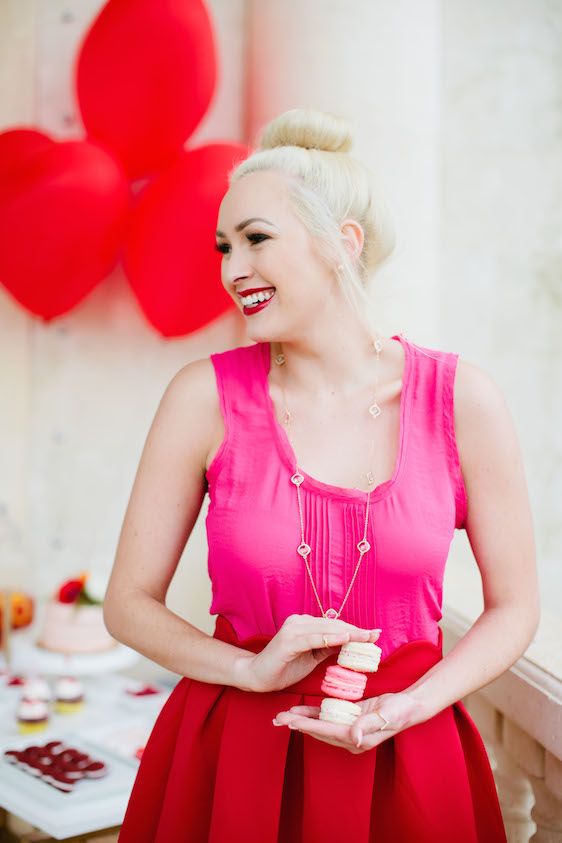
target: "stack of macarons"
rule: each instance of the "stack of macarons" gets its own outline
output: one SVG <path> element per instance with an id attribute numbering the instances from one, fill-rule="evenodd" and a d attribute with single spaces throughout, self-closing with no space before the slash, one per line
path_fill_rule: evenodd
<path id="1" fill-rule="evenodd" d="M 361 707 L 353 702 L 362 699 L 367 681 L 366 673 L 372 673 L 378 671 L 382 649 L 373 643 L 352 641 L 342 645 L 336 664 L 327 667 L 325 677 L 320 688 L 327 696 L 322 701 L 319 715 L 319 719 L 335 723 L 350 725 L 362 711 Z"/>

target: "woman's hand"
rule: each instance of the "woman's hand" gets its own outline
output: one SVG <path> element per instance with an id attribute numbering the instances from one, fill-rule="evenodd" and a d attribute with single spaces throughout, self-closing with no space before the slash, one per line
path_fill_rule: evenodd
<path id="1" fill-rule="evenodd" d="M 249 679 L 249 685 L 254 691 L 265 692 L 281 690 L 297 682 L 312 672 L 317 665 L 333 653 L 334 649 L 349 641 L 369 642 L 374 643 L 379 637 L 381 630 L 366 630 L 340 620 L 313 616 L 305 614 L 293 614 L 287 618 L 280 629 L 263 650 L 252 657 L 245 666 L 246 675 Z M 324 636 L 329 644 L 325 647 Z"/>
<path id="2" fill-rule="evenodd" d="M 406 692 L 388 693 L 356 702 L 363 709 L 352 725 L 337 724 L 319 719 L 320 706 L 295 706 L 287 711 L 279 712 L 276 716 L 277 725 L 286 725 L 296 729 L 317 739 L 348 750 L 353 754 L 358 754 L 371 749 L 404 729 L 428 719 L 417 701 Z M 386 719 L 390 724 L 382 730 Z M 382 717 L 378 716 L 377 711 L 381 712 Z"/>

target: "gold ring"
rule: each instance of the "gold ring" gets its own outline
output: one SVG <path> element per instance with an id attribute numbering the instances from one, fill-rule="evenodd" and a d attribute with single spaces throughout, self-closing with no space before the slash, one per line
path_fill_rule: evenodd
<path id="1" fill-rule="evenodd" d="M 379 711 L 376 711 L 377 715 L 384 721 L 384 725 L 379 728 L 380 731 L 387 729 L 389 725 L 390 721 L 385 718 Z"/>
<path id="2" fill-rule="evenodd" d="M 325 648 L 329 648 L 329 645 L 326 634 L 325 636 L 324 634 L 323 638 L 324 646 Z"/>

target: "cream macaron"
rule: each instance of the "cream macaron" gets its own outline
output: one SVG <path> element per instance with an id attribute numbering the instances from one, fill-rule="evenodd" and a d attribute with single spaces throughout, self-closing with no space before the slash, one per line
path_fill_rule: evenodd
<path id="1" fill-rule="evenodd" d="M 321 702 L 319 715 L 318 719 L 338 724 L 351 725 L 362 712 L 362 708 L 358 705 L 350 701 L 332 697 L 326 697 Z"/>
<path id="2" fill-rule="evenodd" d="M 381 648 L 375 644 L 370 642 L 364 642 L 350 641 L 342 645 L 338 656 L 337 663 L 343 667 L 360 672 L 369 673 L 376 672 L 378 669 L 382 652 Z"/>

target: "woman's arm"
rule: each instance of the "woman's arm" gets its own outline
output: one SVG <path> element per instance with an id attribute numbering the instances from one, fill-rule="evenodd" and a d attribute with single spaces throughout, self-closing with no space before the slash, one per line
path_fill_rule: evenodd
<path id="1" fill-rule="evenodd" d="M 419 706 L 419 719 L 425 720 L 452 703 L 486 685 L 505 671 L 525 652 L 539 625 L 540 606 L 533 524 L 521 453 L 514 424 L 502 393 L 491 377 L 477 366 L 458 360 L 454 394 L 456 438 L 468 500 L 466 531 L 482 578 L 484 610 L 470 629 L 442 660 L 405 690 Z"/>
<path id="2" fill-rule="evenodd" d="M 213 365 L 209 358 L 188 363 L 174 377 L 164 393 L 149 431 L 137 471 L 121 531 L 114 563 L 104 602 L 104 619 L 109 632 L 117 639 L 173 672 L 206 682 L 232 685 L 249 691 L 244 668 L 254 654 L 209 636 L 168 609 L 165 604 L 166 594 L 184 548 L 199 514 L 206 490 L 205 465 L 218 424 L 222 424 Z"/>

